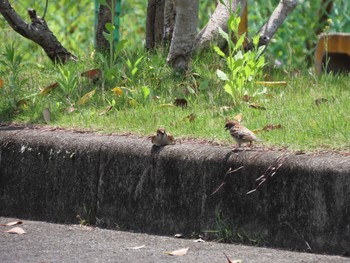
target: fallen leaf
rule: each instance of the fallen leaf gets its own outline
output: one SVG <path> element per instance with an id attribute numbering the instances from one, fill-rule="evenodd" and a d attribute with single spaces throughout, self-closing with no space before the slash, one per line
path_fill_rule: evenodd
<path id="1" fill-rule="evenodd" d="M 181 256 L 186 255 L 189 249 L 189 247 L 188 247 L 186 248 L 185 248 L 177 250 L 170 252 L 165 252 L 165 254 L 173 256 Z"/>
<path id="2" fill-rule="evenodd" d="M 99 115 L 104 115 L 110 111 L 113 107 L 114 106 L 107 106 L 106 108 L 99 113 Z"/>
<path id="3" fill-rule="evenodd" d="M 164 108 L 177 107 L 175 105 L 171 104 L 162 104 L 159 106 L 163 108 L 164 106 Z"/>
<path id="4" fill-rule="evenodd" d="M 178 99 L 175 99 L 174 105 L 178 107 L 183 107 L 183 108 L 187 107 L 188 103 L 186 99 L 182 98 L 181 99 L 177 98 Z"/>
<path id="5" fill-rule="evenodd" d="M 3 81 L 0 77 L 0 88 L 4 87 L 3 86 Z"/>
<path id="6" fill-rule="evenodd" d="M 235 120 L 239 122 L 241 122 L 243 119 L 243 114 L 241 113 L 232 118 Z"/>
<path id="7" fill-rule="evenodd" d="M 112 89 L 112 92 L 117 96 L 121 96 L 123 93 L 123 91 L 120 87 L 116 87 Z"/>
<path id="8" fill-rule="evenodd" d="M 5 232 L 13 234 L 17 234 L 19 235 L 27 233 L 21 228 L 19 227 L 15 227 L 11 229 L 6 231 Z"/>
<path id="9" fill-rule="evenodd" d="M 196 243 L 201 243 L 206 241 L 204 240 L 200 238 L 193 241 Z"/>
<path id="10" fill-rule="evenodd" d="M 257 81 L 256 84 L 259 84 L 265 86 L 278 86 L 280 85 L 285 86 L 287 85 L 287 81 Z"/>
<path id="11" fill-rule="evenodd" d="M 142 246 L 130 247 L 126 248 L 129 249 L 136 250 L 141 249 L 147 247 L 144 245 L 140 245 Z"/>
<path id="12" fill-rule="evenodd" d="M 261 130 L 265 131 L 269 131 L 275 129 L 281 129 L 284 127 L 280 124 L 276 125 L 272 124 L 269 124 L 267 125 Z"/>
<path id="13" fill-rule="evenodd" d="M 250 104 L 249 107 L 256 109 L 262 110 L 266 110 L 266 108 L 257 104 Z"/>
<path id="14" fill-rule="evenodd" d="M 228 106 L 223 106 L 221 107 L 220 108 L 220 112 L 226 112 L 230 110 L 232 108 Z"/>
<path id="15" fill-rule="evenodd" d="M 65 110 L 65 112 L 69 113 L 69 114 L 75 111 L 75 108 L 73 107 L 67 107 Z"/>
<path id="16" fill-rule="evenodd" d="M 11 226 L 20 224 L 24 224 L 23 223 L 22 221 L 12 221 L 14 222 L 10 222 L 5 224 L 0 224 L 0 226 Z"/>
<path id="17" fill-rule="evenodd" d="M 17 100 L 16 105 L 18 107 L 24 107 L 28 105 L 28 100 L 24 99 L 22 99 L 18 101 Z"/>
<path id="18" fill-rule="evenodd" d="M 44 95 L 48 93 L 52 90 L 58 87 L 59 84 L 56 82 L 52 84 L 44 88 L 44 89 L 40 91 L 39 95 Z"/>
<path id="19" fill-rule="evenodd" d="M 95 94 L 96 90 L 96 89 L 93 90 L 85 94 L 78 100 L 77 104 L 79 105 L 83 105 Z"/>
<path id="20" fill-rule="evenodd" d="M 99 69 L 91 69 L 93 70 L 89 70 L 82 73 L 81 74 L 82 77 L 86 77 L 86 78 L 94 80 L 98 80 L 98 78 L 102 75 L 102 71 Z"/>

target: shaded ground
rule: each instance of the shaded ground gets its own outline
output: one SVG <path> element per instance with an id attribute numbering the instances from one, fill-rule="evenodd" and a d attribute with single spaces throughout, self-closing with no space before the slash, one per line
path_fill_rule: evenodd
<path id="1" fill-rule="evenodd" d="M 291 262 L 295 263 L 300 262 L 336 263 L 349 262 L 349 258 L 337 256 L 320 255 L 279 250 L 228 244 L 220 244 L 211 242 L 197 243 L 193 240 L 133 233 L 101 229 L 76 225 L 63 225 L 32 221 L 23 221 L 23 225 L 16 225 L 22 228 L 28 233 L 21 235 L 11 234 L 3 232 L 15 226 L 0 227 L 0 262 L 6 263 L 11 262 L 143 262 L 197 262 L 224 263 L 228 262 L 223 253 L 227 254 L 232 261 L 239 259 L 244 263 L 269 263 L 273 262 L 284 263 Z M 190 248 L 185 256 L 171 256 L 164 253 L 187 247 Z M 11 222 L 16 219 L 0 217 L 0 224 Z M 142 248 L 134 249 L 142 246 Z"/>

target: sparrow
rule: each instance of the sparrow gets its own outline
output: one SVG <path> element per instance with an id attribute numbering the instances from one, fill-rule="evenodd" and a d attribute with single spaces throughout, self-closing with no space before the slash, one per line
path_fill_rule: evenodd
<path id="1" fill-rule="evenodd" d="M 236 121 L 231 121 L 228 121 L 225 126 L 225 129 L 230 131 L 230 134 L 234 140 L 238 143 L 238 147 L 241 147 L 242 142 L 243 143 L 248 143 L 249 141 L 249 146 L 252 146 L 252 142 L 255 141 L 262 141 L 262 140 L 255 136 L 255 134 L 247 128 L 238 122 Z"/>
<path id="2" fill-rule="evenodd" d="M 154 144 L 156 146 L 161 146 L 174 144 L 174 138 L 171 134 L 167 133 L 165 129 L 164 128 L 160 128 L 158 129 L 157 130 L 156 135 L 152 136 L 151 138 L 152 144 Z"/>

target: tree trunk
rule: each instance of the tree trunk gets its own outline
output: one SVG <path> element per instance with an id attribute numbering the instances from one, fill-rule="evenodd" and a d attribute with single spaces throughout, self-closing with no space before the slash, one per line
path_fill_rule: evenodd
<path id="1" fill-rule="evenodd" d="M 64 63 L 70 60 L 76 61 L 77 59 L 74 55 L 65 49 L 52 32 L 48 27 L 46 21 L 37 16 L 35 9 L 28 9 L 28 13 L 31 19 L 31 24 L 29 24 L 22 19 L 15 11 L 7 0 L 0 0 L 0 12 L 5 19 L 12 28 L 18 33 L 24 37 L 29 39 L 33 41 L 42 47 L 48 56 L 53 62 L 57 63 Z"/>
<path id="2" fill-rule="evenodd" d="M 149 0 L 148 3 L 147 11 L 146 28 L 146 48 L 148 49 L 152 49 L 161 44 L 163 39 L 164 17 L 164 12 L 165 0 Z"/>
<path id="3" fill-rule="evenodd" d="M 192 54 L 198 20 L 198 14 L 199 4 L 198 0 L 175 0 L 176 16 L 174 31 L 169 53 L 166 61 L 176 69 L 183 71 L 187 70 Z"/>
<path id="4" fill-rule="evenodd" d="M 166 43 L 170 43 L 172 39 L 174 29 L 175 25 L 176 12 L 174 2 L 173 0 L 165 0 L 164 15 L 164 36 L 163 41 Z"/>
<path id="5" fill-rule="evenodd" d="M 96 30 L 96 37 L 95 35 L 96 41 L 96 51 L 103 53 L 108 54 L 108 53 L 110 49 L 109 43 L 105 37 L 104 38 L 103 32 L 108 32 L 107 29 L 105 28 L 105 24 L 109 22 L 110 24 L 112 21 L 112 15 L 111 11 L 109 7 L 105 5 L 100 5 L 99 7 L 98 16 L 98 20 Z M 108 0 L 106 1 L 109 6 L 111 6 L 111 1 L 113 0 Z M 113 34 L 113 32 L 109 32 L 109 33 Z"/>
<path id="6" fill-rule="evenodd" d="M 226 33 L 228 29 L 227 22 L 230 16 L 230 14 L 234 13 L 237 9 L 239 5 L 241 6 L 240 13 L 241 17 L 246 7 L 247 1 L 245 0 L 224 0 L 224 5 L 220 2 L 214 12 L 206 26 L 205 26 L 197 36 L 195 40 L 196 49 L 203 49 L 208 48 L 214 40 L 219 47 L 223 47 L 226 43 L 225 40 L 220 37 L 219 32 L 219 28 L 222 28 Z"/>
<path id="7" fill-rule="evenodd" d="M 259 31 L 261 35 L 271 40 L 277 30 L 282 24 L 288 15 L 293 11 L 297 4 L 297 0 L 281 0 L 276 8 L 265 24 Z"/>

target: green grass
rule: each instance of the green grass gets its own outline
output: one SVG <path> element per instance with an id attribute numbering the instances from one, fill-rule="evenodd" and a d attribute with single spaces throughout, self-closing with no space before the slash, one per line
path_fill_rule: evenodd
<path id="1" fill-rule="evenodd" d="M 231 119 L 238 114 L 243 113 L 243 124 L 252 130 L 259 129 L 271 124 L 281 125 L 283 129 L 276 129 L 269 131 L 261 131 L 257 134 L 263 141 L 262 146 L 285 147 L 291 150 L 335 150 L 350 151 L 350 87 L 347 76 L 315 76 L 312 70 L 293 73 L 286 73 L 276 70 L 265 73 L 265 77 L 277 81 L 288 81 L 286 86 L 265 87 L 253 83 L 248 90 L 250 96 L 258 91 L 262 93 L 239 105 L 233 105 L 231 97 L 223 90 L 224 83 L 217 78 L 215 69 L 224 67 L 224 62 L 216 55 L 212 53 L 195 57 L 192 66 L 192 71 L 185 76 L 179 75 L 166 65 L 166 52 L 159 51 L 153 54 L 138 51 L 133 53 L 121 53 L 114 70 L 100 60 L 94 61 L 89 58 L 82 58 L 80 62 L 66 65 L 60 69 L 50 64 L 27 64 L 22 61 L 17 68 L 1 67 L 3 73 L 0 77 L 4 83 L 0 91 L 0 121 L 39 124 L 45 125 L 42 112 L 44 108 L 51 107 L 51 121 L 48 125 L 107 132 L 126 133 L 130 132 L 138 135 L 147 136 L 153 134 L 159 126 L 163 126 L 178 139 L 191 138 L 203 139 L 228 145 L 234 143 L 224 128 L 226 119 Z M 105 78 L 95 83 L 80 76 L 80 72 L 97 67 L 103 70 Z M 47 95 L 38 95 L 41 89 L 56 81 L 62 84 Z M 130 72 L 134 69 L 127 66 L 127 58 L 134 63 L 140 56 L 144 56 L 135 75 Z M 171 106 L 176 98 L 185 98 L 188 102 L 188 108 Z M 95 89 L 96 93 L 81 106 L 77 103 L 84 95 Z M 111 91 L 115 87 L 120 87 L 124 90 L 122 96 L 118 96 Z M 66 110 L 70 107 L 66 94 L 76 110 L 70 114 Z M 255 109 L 249 107 L 252 102 L 267 109 Z M 108 113 L 100 115 L 107 106 L 112 106 Z M 314 102 L 319 99 L 328 100 L 318 105 Z M 150 95 L 145 98 L 143 90 L 150 90 Z M 23 99 L 27 102 L 21 105 L 17 103 Z M 189 117 L 192 113 L 196 116 L 192 121 Z M 3 55 L 2 59 L 8 62 Z"/>

